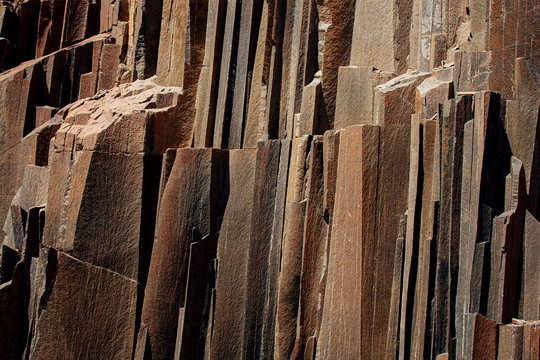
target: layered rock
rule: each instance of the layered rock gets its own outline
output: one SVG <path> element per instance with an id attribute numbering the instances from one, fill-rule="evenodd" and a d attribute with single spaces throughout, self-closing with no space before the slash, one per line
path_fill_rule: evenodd
<path id="1" fill-rule="evenodd" d="M 540 113 L 538 5 L 530 1 L 327 0 L 89 1 L 16 1 L 0 3 L 0 214 L 0 359 L 344 359 L 537 359 L 540 353 Z"/>

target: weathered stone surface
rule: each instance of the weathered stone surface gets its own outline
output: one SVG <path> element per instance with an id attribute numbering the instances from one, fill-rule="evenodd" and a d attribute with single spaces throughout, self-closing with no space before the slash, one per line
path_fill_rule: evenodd
<path id="1" fill-rule="evenodd" d="M 379 125 L 394 124 L 406 125 L 410 123 L 410 119 L 415 110 L 415 103 L 416 89 L 429 74 L 416 71 L 413 71 L 394 78 L 385 83 L 380 85 L 375 88 L 373 109 L 373 115 L 374 123 Z"/>
<path id="2" fill-rule="evenodd" d="M 373 124 L 373 91 L 376 86 L 387 81 L 391 75 L 383 73 L 375 71 L 370 67 L 354 67 L 340 67 L 338 87 L 336 98 L 336 114 L 333 127 L 337 130 L 342 129 L 350 125 L 361 124 Z"/>
<path id="3" fill-rule="evenodd" d="M 217 256 L 218 261 L 214 312 L 216 316 L 213 323 L 211 342 L 211 358 L 225 357 L 223 358 L 237 359 L 242 357 L 244 340 L 244 325 L 246 313 L 246 302 L 250 295 L 247 291 L 249 248 L 249 240 L 251 233 L 250 223 L 253 210 L 249 204 L 253 201 L 254 191 L 254 177 L 256 157 L 256 150 L 234 150 L 229 153 L 229 197 L 225 211 L 218 241 Z"/>
<path id="4" fill-rule="evenodd" d="M 477 313 L 467 313 L 465 316 L 465 324 L 466 334 L 464 348 L 465 349 L 464 358 L 479 359 L 493 359 L 497 358 L 498 340 L 498 325 L 493 321 Z"/>
<path id="5" fill-rule="evenodd" d="M 147 327 L 151 354 L 153 359 L 165 359 L 172 358 L 174 354 L 180 308 L 186 307 L 186 292 L 190 253 L 193 244 L 202 241 L 207 242 L 206 246 L 215 249 L 219 227 L 220 199 L 222 195 L 222 187 L 216 185 L 223 175 L 227 165 L 226 154 L 215 150 L 205 149 L 178 149 L 173 168 L 162 196 L 156 232 L 156 240 L 153 247 L 141 319 Z M 198 324 L 188 324 L 195 327 Z M 190 192 L 185 191 L 189 188 Z"/>
<path id="6" fill-rule="evenodd" d="M 523 270 L 521 283 L 523 303 L 522 308 L 521 317 L 526 320 L 534 320 L 540 318 L 540 281 L 538 281 L 538 274 L 540 270 L 540 262 L 535 254 L 538 254 L 540 243 L 540 222 L 536 219 L 527 211 L 525 217 L 523 236 Z"/>
<path id="7" fill-rule="evenodd" d="M 71 357 L 125 359 L 130 358 L 133 350 L 135 334 L 135 320 L 137 293 L 137 282 L 112 271 L 80 261 L 59 251 L 54 285 L 46 306 L 42 311 L 37 323 L 36 343 L 31 347 L 30 358 L 56 358 Z M 99 342 L 100 346 L 90 346 Z"/>
<path id="8" fill-rule="evenodd" d="M 262 331 L 264 324 L 274 320 L 263 317 L 266 311 L 274 312 L 277 290 L 277 279 L 275 275 L 279 269 L 279 263 L 269 261 L 280 254 L 281 237 L 273 239 L 272 234 L 275 220 L 274 215 L 277 201 L 282 210 L 284 198 L 276 199 L 276 189 L 279 179 L 282 184 L 286 182 L 280 175 L 280 154 L 281 144 L 279 140 L 259 142 L 257 150 L 257 156 L 254 181 L 255 185 L 253 201 L 253 209 L 251 221 L 251 234 L 249 242 L 248 277 L 248 284 L 247 291 L 248 295 L 246 308 L 253 309 L 246 313 L 244 354 L 248 357 L 256 358 L 264 356 L 272 357 L 269 353 L 261 356 L 263 345 L 269 342 L 273 346 L 268 350 L 273 351 L 274 329 L 272 325 L 266 332 Z"/>
<path id="9" fill-rule="evenodd" d="M 499 331 L 498 346 L 497 359 L 505 360 L 522 359 L 523 349 L 523 325 L 514 325 L 510 324 L 508 325 L 500 326 Z"/>
<path id="10" fill-rule="evenodd" d="M 540 179 L 538 3 L 527 0 L 99 0 L 11 0 L 0 3 L 0 286 L 0 360 L 43 358 L 220 359 L 401 359 L 538 358 L 540 302 L 538 274 Z"/>
<path id="11" fill-rule="evenodd" d="M 386 0 L 382 1 L 371 0 L 367 1 L 356 2 L 355 13 L 355 21 L 351 54 L 351 65 L 364 66 L 371 66 L 381 71 L 401 74 L 406 68 L 406 60 L 409 53 L 409 35 L 411 20 L 410 15 L 414 1 L 408 0 L 404 1 Z M 378 30 L 373 32 L 374 27 Z"/>
<path id="12" fill-rule="evenodd" d="M 334 223 L 330 245 L 329 269 L 320 336 L 317 353 L 323 357 L 360 358 L 369 354 L 371 344 L 370 333 L 373 299 L 373 261 L 375 237 L 375 220 L 372 216 L 376 206 L 376 183 L 372 181 L 377 172 L 379 137 L 379 130 L 376 126 L 363 125 L 350 127 L 342 131 L 340 135 L 339 163 L 337 173 L 336 196 L 334 212 Z M 343 312 L 342 304 L 346 304 L 347 309 Z M 347 312 L 346 318 L 341 317 Z M 367 316 L 370 320 L 366 321 Z"/>
<path id="13" fill-rule="evenodd" d="M 457 93 L 468 93 L 478 91 L 483 91 L 488 90 L 489 86 L 488 80 L 489 78 L 489 68 L 490 52 L 457 52 L 455 55 L 455 70 L 456 74 L 455 89 Z"/>

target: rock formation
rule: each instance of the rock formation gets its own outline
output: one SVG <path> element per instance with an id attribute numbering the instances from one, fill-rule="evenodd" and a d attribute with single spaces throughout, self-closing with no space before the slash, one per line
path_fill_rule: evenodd
<path id="1" fill-rule="evenodd" d="M 0 359 L 401 359 L 540 359 L 540 4 L 533 0 L 4 0 L 0 10 Z"/>

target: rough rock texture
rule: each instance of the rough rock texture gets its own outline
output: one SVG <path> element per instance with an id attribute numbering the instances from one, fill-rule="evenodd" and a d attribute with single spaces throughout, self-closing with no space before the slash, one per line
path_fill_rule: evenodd
<path id="1" fill-rule="evenodd" d="M 540 7 L 537 1 L 503 0 L 5 0 L 0 5 L 0 359 L 401 359 L 540 359 Z"/>

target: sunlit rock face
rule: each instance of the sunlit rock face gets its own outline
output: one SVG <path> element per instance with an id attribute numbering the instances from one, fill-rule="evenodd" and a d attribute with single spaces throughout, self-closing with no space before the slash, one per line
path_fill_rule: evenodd
<path id="1" fill-rule="evenodd" d="M 6 359 L 397 359 L 538 359 L 540 355 L 540 53 L 538 18 L 540 4 L 519 0 L 293 0 L 104 0 L 100 1 L 12 0 L 0 4 L 0 360 Z"/>

